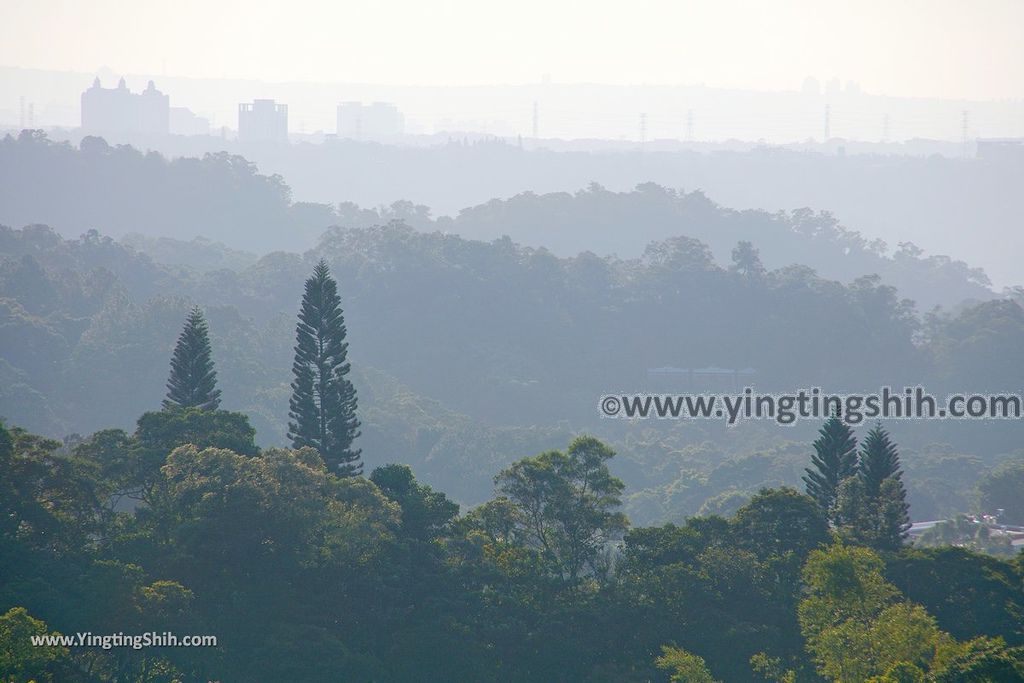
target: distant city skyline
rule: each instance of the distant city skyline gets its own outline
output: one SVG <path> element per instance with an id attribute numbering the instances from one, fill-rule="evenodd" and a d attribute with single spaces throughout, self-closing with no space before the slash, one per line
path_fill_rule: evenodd
<path id="1" fill-rule="evenodd" d="M 151 80 L 171 99 L 171 134 L 224 134 L 223 129 L 238 131 L 238 104 L 268 98 L 289 106 L 287 131 L 291 135 L 313 134 L 360 138 L 351 115 L 340 116 L 339 104 L 362 102 L 367 125 L 365 138 L 399 143 L 409 135 L 464 134 L 533 138 L 571 140 L 715 142 L 744 141 L 777 144 L 820 142 L 828 135 L 838 141 L 896 142 L 920 139 L 955 142 L 993 137 L 1024 137 L 1024 99 L 993 102 L 887 97 L 867 94 L 853 82 L 805 80 L 798 89 L 781 92 L 735 90 L 694 86 L 628 86 L 543 83 L 514 86 L 413 87 L 370 84 L 274 82 L 261 80 L 183 78 L 169 75 L 118 73 L 106 67 L 92 72 L 42 71 L 0 66 L 0 127 L 78 128 L 81 119 L 80 96 L 98 77 L 107 88 L 124 78 L 130 91 L 143 91 Z"/>
<path id="2" fill-rule="evenodd" d="M 124 77 L 119 80 L 117 87 L 103 87 L 101 79 L 97 77 L 90 88 L 84 91 L 81 96 L 81 127 L 84 132 L 99 134 L 112 132 L 125 133 L 161 134 L 166 135 L 170 133 L 170 115 L 169 96 L 157 90 L 153 80 L 148 81 L 146 89 L 140 93 L 133 93 L 128 89 Z"/>
<path id="3" fill-rule="evenodd" d="M 93 72 L 101 64 L 119 72 L 229 79 L 259 79 L 278 82 L 369 83 L 396 86 L 456 86 L 536 83 L 547 75 L 553 83 L 677 84 L 764 91 L 799 90 L 805 78 L 855 83 L 866 93 L 899 97 L 987 100 L 1024 99 L 1024 81 L 1018 72 L 1024 61 L 1024 43 L 1018 36 L 1024 21 L 1024 4 L 1015 0 L 908 0 L 904 2 L 817 0 L 780 0 L 776 2 L 641 0 L 633 3 L 523 0 L 514 4 L 461 0 L 432 3 L 388 1 L 355 4 L 307 0 L 270 3 L 145 0 L 129 3 L 107 0 L 84 3 L 55 0 L 7 0 L 0 29 L 0 64 L 32 68 Z"/>

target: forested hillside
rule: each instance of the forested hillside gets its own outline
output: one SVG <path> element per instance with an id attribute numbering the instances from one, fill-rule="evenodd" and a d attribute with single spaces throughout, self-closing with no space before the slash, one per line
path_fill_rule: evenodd
<path id="1" fill-rule="evenodd" d="M 261 175 L 255 165 L 242 157 L 221 152 L 169 160 L 153 152 L 143 153 L 127 145 L 109 146 L 102 138 L 86 137 L 78 147 L 50 141 L 40 132 L 25 131 L 17 138 L 0 139 L 0 223 L 15 226 L 44 222 L 72 239 L 92 228 L 116 238 L 139 233 L 166 256 L 208 268 L 222 261 L 211 259 L 211 250 L 174 250 L 154 239 L 168 237 L 187 242 L 197 237 L 261 256 L 271 250 L 306 252 L 328 226 L 367 227 L 398 219 L 423 232 L 438 230 L 489 241 L 506 235 L 521 245 L 545 248 L 564 258 L 587 250 L 601 256 L 638 257 L 647 243 L 685 235 L 707 243 L 716 259 L 724 263 L 738 240 L 749 241 L 759 250 L 766 266 L 773 269 L 798 264 L 813 268 L 826 278 L 848 282 L 865 274 L 877 274 L 925 311 L 940 303 L 950 308 L 966 299 L 982 300 L 993 296 L 985 272 L 946 255 L 926 255 L 912 243 L 890 244 L 865 238 L 854 225 L 844 225 L 820 206 L 776 213 L 762 210 L 737 211 L 720 205 L 693 186 L 686 191 L 645 183 L 630 192 L 611 192 L 594 183 L 574 193 L 524 194 L 465 208 L 454 217 L 432 218 L 430 207 L 403 199 L 386 207 L 362 208 L 352 204 L 294 202 L 286 177 Z M 108 187 L 119 187 L 118 196 L 110 197 Z"/>
<path id="2" fill-rule="evenodd" d="M 709 681 L 983 681 L 1003 683 L 1024 680 L 1024 565 L 981 555 L 959 548 L 920 550 L 901 547 L 908 524 L 897 447 L 880 428 L 857 440 L 837 418 L 826 423 L 804 462 L 808 480 L 826 476 L 837 455 L 849 464 L 839 489 L 763 489 L 728 517 L 710 514 L 656 527 L 632 527 L 620 504 L 627 487 L 608 470 L 615 452 L 599 440 L 581 435 L 562 448 L 519 459 L 495 474 L 493 498 L 466 511 L 398 463 L 376 468 L 367 476 L 339 476 L 314 449 L 259 449 L 244 414 L 176 403 L 173 385 L 163 410 L 142 415 L 132 432 L 111 428 L 65 444 L 0 425 L 0 607 L 0 671 L 17 681 L 410 681 Z M 56 640 L 33 648 L 28 641 L 80 633 L 216 637 L 209 647 L 82 647 Z"/>
<path id="3" fill-rule="evenodd" d="M 857 431 L 836 416 L 826 420 L 814 441 L 739 458 L 710 444 L 667 454 L 673 433 L 656 444 L 625 434 L 633 453 L 623 472 L 652 485 L 632 520 L 622 504 L 633 495 L 612 467 L 616 452 L 599 438 L 540 430 L 486 429 L 406 391 L 367 366 L 358 390 L 348 378 L 357 328 L 373 317 L 345 316 L 327 257 L 332 239 L 373 257 L 379 230 L 331 233 L 305 279 L 295 330 L 290 377 L 272 353 L 259 367 L 260 334 L 241 358 L 220 364 L 241 341 L 210 333 L 234 319 L 236 335 L 255 331 L 229 304 L 180 310 L 182 301 L 158 298 L 138 308 L 110 270 L 94 267 L 84 278 L 68 267 L 53 276 L 37 260 L 68 265 L 104 257 L 128 276 L 144 272 L 188 280 L 95 233 L 70 244 L 39 227 L 3 233 L 6 248 L 20 253 L 6 274 L 4 332 L 37 368 L 91 366 L 91 376 L 54 373 L 50 389 L 85 382 L 76 412 L 115 394 L 141 399 L 130 387 L 147 380 L 157 363 L 140 363 L 165 322 L 177 329 L 159 409 L 142 412 L 132 424 L 54 440 L 0 422 L 0 672 L 15 681 L 365 680 L 370 681 L 647 681 L 667 675 L 674 681 L 1016 681 L 1024 678 L 1024 565 L 962 548 L 907 548 L 912 508 L 900 447 L 881 424 Z M 240 369 L 259 370 L 278 382 L 265 415 L 287 415 L 287 448 L 261 447 L 246 413 L 223 409 L 239 399 Z M 978 509 L 1023 521 L 1024 458 L 1010 458 L 979 481 Z M 703 485 L 728 487 L 704 501 L 697 515 L 686 509 L 666 515 L 686 520 L 649 527 L 639 523 L 645 503 Z M 405 461 L 464 484 L 489 467 L 493 486 L 470 510 L 419 479 Z M 705 261 L 676 261 L 681 275 L 773 281 L 743 245 L 729 271 Z M 341 262 L 358 272 L 392 272 L 385 262 L 416 272 L 391 247 L 388 261 Z M 971 545 L 994 555 L 1013 556 L 1008 537 L 974 534 Z M 763 481 L 786 470 L 801 478 L 808 495 Z M 1019 304 L 1006 301 L 981 316 L 1024 321 Z M 45 357 L 77 331 L 79 340 L 67 358 Z M 175 647 L 167 638 L 211 637 L 204 647 Z M 418 461 L 415 446 L 422 437 L 443 447 Z M 940 323 L 947 349 L 960 318 Z M 415 337 L 429 355 L 426 335 L 391 328 L 392 335 Z M 65 308 L 74 297 L 87 317 L 74 319 Z M 221 272 L 221 292 L 242 286 Z M 383 231 L 413 237 L 411 229 L 391 224 Z M 702 475 L 684 470 L 700 461 L 711 466 Z M 47 397 L 23 384 L 8 384 L 28 395 Z M 394 436 L 415 433 L 410 451 Z M 533 254 L 504 243 L 522 261 Z M 78 635 L 102 640 L 84 649 Z M 424 429 L 425 408 L 436 423 Z M 540 439 L 557 443 L 537 452 Z"/>
<path id="4" fill-rule="evenodd" d="M 0 2 L 0 683 L 1024 683 L 1024 230 L 1023 2 L 812 3 L 802 0 L 605 3 L 264 0 L 253 2 Z"/>
<path id="5" fill-rule="evenodd" d="M 733 140 L 716 143 L 648 140 L 644 150 L 634 141 L 526 141 L 524 145 L 486 135 L 441 134 L 417 147 L 344 139 L 320 141 L 320 136 L 308 136 L 309 141 L 282 147 L 215 137 L 117 135 L 107 141 L 158 151 L 166 157 L 203 157 L 206 153 L 238 155 L 256 164 L 263 174 L 283 176 L 297 200 L 330 204 L 349 202 L 364 207 L 388 206 L 403 201 L 430 207 L 437 216 L 457 216 L 461 210 L 524 194 L 565 198 L 595 183 L 619 193 L 648 182 L 689 192 L 700 190 L 720 206 L 760 213 L 794 212 L 804 207 L 828 211 L 846 228 L 860 233 L 869 243 L 881 236 L 895 253 L 901 242 L 913 242 L 933 255 L 948 255 L 976 266 L 983 265 L 999 286 L 1022 284 L 1011 253 L 1024 249 L 1015 227 L 1024 202 L 1015 190 L 1024 168 L 1020 155 L 974 157 L 973 143 L 965 150 L 959 142 L 960 130 L 947 129 L 958 141 L 908 140 L 880 145 L 837 138 L 825 144 L 806 140 L 792 148 Z M 680 231 L 650 220 L 608 233 L 583 223 L 560 223 L 556 241 L 535 241 L 536 231 L 523 221 L 513 221 L 502 231 L 527 246 L 545 246 L 564 257 L 587 249 L 601 253 L 607 248 L 624 257 L 637 256 L 645 243 Z M 494 225 L 466 223 L 464 236 L 481 237 Z M 66 212 L 71 237 L 94 225 L 78 223 L 74 214 Z M 0 215 L 0 222 L 18 225 L 44 217 Z M 77 145 L 82 135 L 77 131 L 54 132 Z M 15 195 L 11 210 L 39 200 Z M 823 261 L 810 264 L 824 271 Z"/>
<path id="6" fill-rule="evenodd" d="M 280 176 L 259 175 L 255 165 L 239 156 L 222 153 L 205 154 L 202 158 L 167 159 L 154 152 L 144 153 L 126 145 L 111 146 L 101 137 L 85 137 L 78 147 L 49 141 L 42 131 L 25 130 L 16 139 L 9 135 L 0 140 L 0 204 L 3 216 L 0 222 L 16 224 L 47 223 L 76 235 L 92 229 L 119 236 L 133 232 L 190 239 L 199 236 L 265 251 L 296 243 L 308 244 L 332 221 L 330 208 L 291 203 L 291 191 Z"/>
<path id="7" fill-rule="evenodd" d="M 867 276 L 843 286 L 800 266 L 767 271 L 745 246 L 727 263 L 716 262 L 705 245 L 685 237 L 650 245 L 644 260 L 624 261 L 585 254 L 566 260 L 504 240 L 486 243 L 392 225 L 327 232 L 316 249 L 302 254 L 273 253 L 239 269 L 195 270 L 155 263 L 149 256 L 95 233 L 66 241 L 44 226 L 0 230 L 0 301 L 3 305 L 1 414 L 13 423 L 55 437 L 133 424 L 140 407 L 158 407 L 178 326 L 194 303 L 207 311 L 226 407 L 249 414 L 261 445 L 284 445 L 294 322 L 302 282 L 317 259 L 324 257 L 336 274 L 348 322 L 355 381 L 362 397 L 364 451 L 372 465 L 395 460 L 412 464 L 421 478 L 467 504 L 485 499 L 493 472 L 523 454 L 554 447 L 580 431 L 598 432 L 622 452 L 615 469 L 629 483 L 628 510 L 640 521 L 666 520 L 742 501 L 763 485 L 796 484 L 803 450 L 791 444 L 809 438 L 813 426 L 755 422 L 730 427 L 710 422 L 650 421 L 633 424 L 599 419 L 595 401 L 602 392 L 673 389 L 651 381 L 646 370 L 662 366 L 752 368 L 758 388 L 840 387 L 846 391 L 921 384 L 932 390 L 1006 390 L 1023 383 L 1024 314 L 1013 300 L 996 300 L 952 312 L 922 317 L 890 288 Z M 897 429 L 907 449 L 911 497 L 918 519 L 969 510 L 976 480 L 1019 447 L 1014 424 L 1000 423 L 902 423 Z"/>
<path id="8" fill-rule="evenodd" d="M 740 386 L 667 384 L 652 368 L 724 368 L 765 392 L 821 387 L 843 393 L 922 385 L 932 391 L 1010 391 L 1024 385 L 1024 310 L 1019 290 L 997 297 L 963 264 L 921 257 L 906 247 L 892 259 L 819 213 L 782 216 L 728 211 L 697 195 L 648 186 L 620 195 L 594 187 L 575 196 L 520 196 L 437 221 L 409 202 L 376 211 L 292 205 L 282 180 L 263 177 L 238 157 L 173 162 L 92 141 L 81 151 L 29 136 L 2 145 L 40 161 L 26 175 L 63 167 L 68 188 L 100 172 L 153 174 L 125 207 L 105 205 L 93 215 L 136 233 L 118 242 L 98 228 L 71 239 L 42 223 L 0 228 L 0 670 L 16 681 L 626 681 L 1015 681 L 1024 677 L 1024 566 L 1008 535 L 982 519 L 1023 524 L 1024 461 L 1018 421 L 899 421 L 850 427 L 837 418 L 783 427 L 773 421 L 604 420 L 597 409 L 599 395 L 621 391 L 739 391 Z M 514 224 L 556 237 L 559 224 L 593 223 L 607 234 L 632 220 L 693 228 L 649 243 L 639 258 L 556 254 L 497 235 Z M 216 648 L 25 646 L 30 637 L 148 631 L 217 635 Z M 218 240 L 250 224 L 242 250 L 210 239 L 178 240 L 148 228 L 149 201 L 165 208 L 172 235 L 191 220 Z M 288 244 L 317 221 L 331 221 L 314 246 L 257 254 L 267 234 Z M 935 286 L 958 305 L 923 312 L 904 292 Z M 908 546 L 910 521 L 944 519 L 915 543 Z M 459 223 L 485 227 L 478 241 L 446 232 Z M 217 211 L 196 199 L 215 186 Z M 750 234 L 770 234 L 763 254 Z M 250 193 L 273 202 L 247 204 Z"/>
<path id="9" fill-rule="evenodd" d="M 340 225 L 367 226 L 397 218 L 426 231 L 432 228 L 476 239 L 491 240 L 507 235 L 520 244 L 544 247 L 561 256 L 574 255 L 582 250 L 628 258 L 640 256 L 643 244 L 683 235 L 703 241 L 719 261 L 727 261 L 737 241 L 749 241 L 758 249 L 767 268 L 779 268 L 796 264 L 812 267 L 825 277 L 846 282 L 868 273 L 876 274 L 926 310 L 937 304 L 952 305 L 967 299 L 990 298 L 989 279 L 982 270 L 943 255 L 927 255 L 911 241 L 891 245 L 880 239 L 870 240 L 829 213 L 808 208 L 772 213 L 761 210 L 733 210 L 716 203 L 700 190 L 678 191 L 647 182 L 628 192 L 612 192 L 595 183 L 575 193 L 537 194 L 530 192 L 464 209 L 453 218 L 443 217 L 430 221 L 428 208 L 403 202 L 371 212 L 348 205 L 338 206 Z"/>

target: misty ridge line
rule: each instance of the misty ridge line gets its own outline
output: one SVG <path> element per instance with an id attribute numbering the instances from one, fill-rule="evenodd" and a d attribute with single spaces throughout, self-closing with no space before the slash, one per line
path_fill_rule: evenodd
<path id="1" fill-rule="evenodd" d="M 454 217 L 434 217 L 429 207 L 406 200 L 367 210 L 349 202 L 330 204 L 293 201 L 290 187 L 279 175 L 261 175 L 253 162 L 225 153 L 169 160 L 157 155 L 144 155 L 129 147 L 111 147 L 102 138 L 85 137 L 79 149 L 28 133 L 0 140 L 0 173 L 11 181 L 0 187 L 0 222 L 13 225 L 48 224 L 71 236 L 99 226 L 103 234 L 123 237 L 145 227 L 144 238 L 182 239 L 182 226 L 210 241 L 258 254 L 282 250 L 299 252 L 316 247 L 328 225 L 363 229 L 396 221 L 425 233 L 438 231 L 485 242 L 506 238 L 530 248 L 545 249 L 562 258 L 590 253 L 629 261 L 643 257 L 659 243 L 685 235 L 703 243 L 717 262 L 727 263 L 737 242 L 751 241 L 770 270 L 802 263 L 829 278 L 846 282 L 875 272 L 926 310 L 936 304 L 952 305 L 969 298 L 984 300 L 993 296 L 992 284 L 983 270 L 944 256 L 928 256 L 912 243 L 902 243 L 894 250 L 880 240 L 870 241 L 828 213 L 802 209 L 790 212 L 739 211 L 721 206 L 699 191 L 679 191 L 644 182 L 629 192 L 614 192 L 594 183 L 573 193 L 523 193 L 463 209 Z M 119 182 L 130 202 L 95 204 L 87 198 L 105 190 L 98 177 Z M 165 241 L 147 246 L 173 262 L 188 250 Z M 41 184 L 50 184 L 53 201 L 42 202 L 30 188 Z M 231 257 L 234 262 L 252 262 L 239 253 Z M 82 164 L 105 171 L 83 173 Z M 147 240 L 132 237 L 137 247 Z"/>
<path id="2" fill-rule="evenodd" d="M 1024 145 L 996 145 L 986 142 L 984 158 L 957 159 L 935 157 L 934 145 L 925 141 L 905 145 L 906 156 L 879 156 L 868 147 L 842 155 L 847 143 L 829 142 L 830 155 L 780 147 L 729 145 L 708 153 L 687 149 L 660 152 L 652 140 L 649 150 L 549 151 L 494 139 L 450 139 L 446 145 L 414 147 L 335 139 L 318 144 L 283 145 L 206 136 L 101 135 L 112 145 L 125 143 L 174 158 L 226 153 L 254 162 L 263 174 L 287 178 L 286 190 L 293 199 L 312 203 L 344 201 L 363 206 L 389 206 L 396 201 L 408 201 L 451 216 L 499 197 L 510 197 L 524 193 L 575 192 L 593 182 L 620 191 L 651 181 L 665 187 L 702 189 L 720 204 L 738 209 L 796 210 L 801 207 L 826 208 L 869 239 L 881 238 L 892 244 L 911 242 L 934 254 L 952 254 L 966 262 L 984 266 L 1000 286 L 1017 284 L 1018 270 L 1010 255 L 1017 244 L 1024 250 L 1024 235 L 1009 228 L 1023 207 L 1013 187 Z M 582 231 L 578 225 L 544 233 L 543 239 L 509 232 L 517 241 L 549 248 L 563 256 L 586 250 L 632 256 L 651 240 L 680 232 L 663 227 L 639 225 L 636 239 Z M 0 218 L 16 225 L 38 220 L 60 226 L 67 222 L 46 217 L 53 207 L 43 207 L 41 212 Z M 126 231 L 76 214 L 68 220 L 90 227 L 101 226 L 116 237 Z M 57 131 L 51 135 L 98 148 L 93 137 Z M 302 245 L 309 246 L 329 220 L 304 231 Z M 216 240 L 226 227 L 215 225 L 195 231 Z M 265 236 L 254 243 L 261 249 L 289 247 L 281 238 L 271 245 Z M 94 93 L 91 87 L 83 95 L 101 94 L 120 95 L 121 88 Z M 200 227 L 211 222 L 200 216 L 189 223 Z M 861 201 L 868 193 L 878 200 Z M 469 236 L 499 237 L 495 233 Z M 999 240 L 1005 248 L 991 248 Z"/>
<path id="3" fill-rule="evenodd" d="M 848 140 L 847 103 L 864 100 L 856 84 L 828 83 L 823 97 L 820 83 L 811 78 L 793 98 L 804 111 L 794 119 L 765 114 L 755 102 L 731 102 L 744 108 L 742 115 L 722 120 L 755 121 L 757 125 L 813 126 L 809 138 L 795 147 L 704 142 L 705 111 L 692 99 L 675 102 L 689 107 L 669 117 L 668 138 L 678 138 L 684 124 L 686 142 L 664 140 L 658 107 L 640 106 L 638 133 L 616 141 L 595 140 L 553 144 L 562 154 L 549 152 L 541 131 L 548 131 L 550 113 L 588 124 L 613 121 L 605 109 L 625 98 L 599 98 L 579 116 L 571 103 L 559 111 L 556 85 L 544 84 L 545 99 L 532 98 L 529 138 L 518 133 L 511 145 L 504 136 L 456 134 L 441 146 L 439 136 L 406 135 L 406 114 L 392 102 L 343 101 L 336 107 L 336 134 L 316 132 L 294 147 L 295 112 L 303 103 L 259 98 L 237 104 L 238 135 L 229 139 L 224 125 L 220 136 L 210 135 L 210 122 L 182 107 L 170 107 L 170 97 L 151 81 L 137 94 L 120 78 L 117 87 L 104 87 L 99 77 L 81 93 L 81 128 L 75 132 L 55 131 L 56 136 L 93 142 L 93 135 L 178 157 L 226 151 L 243 156 L 268 175 L 289 179 L 284 191 L 311 202 L 340 199 L 371 207 L 405 200 L 446 213 L 524 192 L 572 191 L 595 181 L 620 190 L 651 181 L 667 187 L 703 188 L 720 203 L 740 209 L 826 207 L 869 238 L 918 244 L 932 253 L 947 253 L 984 266 L 1000 285 L 1016 285 L 1016 264 L 1007 255 L 1023 237 L 1008 229 L 1013 220 L 1012 178 L 1024 154 L 1024 139 L 981 139 L 978 132 L 992 125 L 966 109 L 943 113 L 942 135 L 959 128 L 961 144 L 923 140 L 894 143 L 905 116 L 888 110 L 879 120 L 881 142 Z M 587 250 L 633 256 L 648 242 L 679 232 L 643 227 L 636 239 L 583 233 L 579 226 L 527 236 L 530 226 L 521 226 L 514 239 L 565 255 Z M 457 111 L 506 106 L 489 97 L 477 97 L 471 103 L 451 101 Z M 20 128 L 35 129 L 33 104 L 20 95 Z M 936 171 L 935 153 L 963 159 Z M 982 236 L 1010 241 L 1003 250 L 988 248 Z M 909 158 L 877 157 L 877 152 L 895 150 Z M 878 202 L 860 202 L 863 193 L 878 195 Z M 475 128 L 450 119 L 444 127 Z M 563 154 L 588 148 L 605 154 Z M 1024 109 L 1010 117 L 1018 128 Z M 493 120 L 483 119 L 484 130 L 494 131 Z M 509 113 L 527 111 L 509 101 Z M 305 246 L 310 245 L 312 229 L 307 228 Z M 740 152 L 731 158 L 716 152 Z M 212 94 L 223 102 L 224 92 Z"/>

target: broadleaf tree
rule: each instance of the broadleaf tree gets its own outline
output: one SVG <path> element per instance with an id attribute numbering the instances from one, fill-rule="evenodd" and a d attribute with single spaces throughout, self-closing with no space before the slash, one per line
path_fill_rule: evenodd
<path id="1" fill-rule="evenodd" d="M 607 463 L 614 455 L 614 451 L 594 437 L 580 436 L 572 441 L 566 452 L 552 451 L 519 460 L 498 474 L 495 480 L 499 493 L 511 502 L 514 516 L 513 523 L 559 578 L 573 585 L 585 574 L 599 574 L 606 569 L 603 553 L 610 541 L 621 536 L 628 526 L 628 518 L 619 510 L 624 483 L 610 473 Z"/>

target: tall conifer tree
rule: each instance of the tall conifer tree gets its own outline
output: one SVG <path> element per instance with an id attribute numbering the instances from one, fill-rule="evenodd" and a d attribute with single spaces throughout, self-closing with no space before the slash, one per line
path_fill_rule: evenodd
<path id="1" fill-rule="evenodd" d="M 326 264 L 322 259 L 314 269 L 313 276 L 307 280 L 296 330 L 293 393 L 290 403 L 289 437 L 295 448 L 310 446 L 318 450 L 331 471 L 342 476 L 354 476 L 362 473 L 360 450 L 351 448 L 359 433 L 359 422 L 356 416 L 357 402 L 355 389 L 347 377 L 350 370 L 347 355 L 346 329 L 335 280 L 331 277 Z"/>
<path id="2" fill-rule="evenodd" d="M 894 443 L 890 439 L 888 434 L 879 424 L 868 432 L 862 443 L 859 466 L 861 476 L 864 482 L 867 495 L 873 497 L 878 496 L 883 482 L 886 478 L 893 477 L 899 480 L 902 476 L 897 449 Z"/>
<path id="3" fill-rule="evenodd" d="M 877 512 L 876 547 L 883 549 L 896 549 L 901 546 L 910 527 L 909 505 L 906 501 L 906 491 L 902 481 L 903 474 L 896 446 L 890 439 L 888 434 L 879 424 L 870 430 L 862 445 L 859 467 L 867 504 Z"/>
<path id="4" fill-rule="evenodd" d="M 850 427 L 837 415 L 828 419 L 819 432 L 819 437 L 813 444 L 815 453 L 812 457 L 813 468 L 806 468 L 806 473 L 802 478 L 805 483 L 807 492 L 827 514 L 831 515 L 836 502 L 840 483 L 857 472 L 857 461 L 856 440 Z"/>
<path id="5" fill-rule="evenodd" d="M 908 535 L 911 525 L 909 514 L 909 505 L 906 501 L 906 492 L 901 480 L 895 477 L 888 477 L 883 481 L 876 500 L 879 520 L 876 536 L 876 548 L 884 550 L 898 550 L 904 543 Z"/>
<path id="6" fill-rule="evenodd" d="M 167 385 L 168 393 L 162 405 L 166 409 L 178 407 L 185 408 L 198 408 L 202 410 L 215 410 L 219 407 L 220 391 L 216 386 L 217 376 L 212 359 L 207 324 L 201 311 L 197 305 L 190 311 L 184 328 L 179 337 L 171 359 L 171 372 Z"/>

